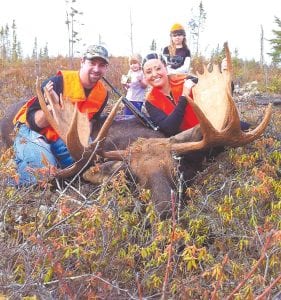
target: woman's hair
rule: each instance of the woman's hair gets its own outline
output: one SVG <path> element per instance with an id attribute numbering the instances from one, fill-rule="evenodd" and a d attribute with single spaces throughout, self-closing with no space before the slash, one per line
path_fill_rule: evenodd
<path id="1" fill-rule="evenodd" d="M 144 58 L 142 62 L 142 68 L 146 62 L 152 59 L 158 59 L 166 66 L 167 63 L 165 57 L 161 54 L 155 53 L 157 52 L 154 52 L 147 54 Z"/>
<path id="2" fill-rule="evenodd" d="M 176 54 L 176 46 L 173 42 L 172 37 L 171 35 L 170 41 L 170 45 L 168 47 L 170 57 L 171 56 L 175 56 Z M 185 48 L 189 50 L 189 49 L 187 45 L 186 37 L 184 35 L 183 43 L 182 41 L 183 48 Z"/>

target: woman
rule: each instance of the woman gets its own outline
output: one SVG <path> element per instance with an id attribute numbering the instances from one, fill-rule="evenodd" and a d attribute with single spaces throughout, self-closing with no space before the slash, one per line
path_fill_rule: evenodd
<path id="1" fill-rule="evenodd" d="M 151 86 L 151 89 L 147 95 L 145 105 L 147 112 L 152 120 L 166 136 L 172 136 L 180 132 L 193 127 L 199 123 L 195 114 L 191 107 L 187 102 L 187 96 L 192 96 L 191 88 L 196 84 L 190 79 L 186 80 L 184 76 L 168 76 L 168 72 L 166 66 L 166 62 L 162 54 L 152 53 L 146 56 L 143 61 L 143 71 L 147 84 Z M 208 154 L 206 151 L 197 151 L 181 156 L 178 170 L 183 173 L 184 185 L 190 182 L 194 175 L 194 170 L 200 170 L 201 164 L 204 159 Z"/>
<path id="2" fill-rule="evenodd" d="M 169 74 L 188 74 L 189 72 L 190 66 L 191 54 L 186 42 L 186 33 L 183 26 L 177 23 L 171 27 L 170 34 L 170 45 L 164 48 L 163 53 L 164 56 L 167 57 L 167 69 Z"/>
<path id="3" fill-rule="evenodd" d="M 143 59 L 143 70 L 145 79 L 148 85 L 150 85 L 151 89 L 147 95 L 145 105 L 147 112 L 152 120 L 166 136 L 171 136 L 185 130 L 193 127 L 198 124 L 197 118 L 191 107 L 187 102 L 187 96 L 192 97 L 192 88 L 195 84 L 192 79 L 185 79 L 187 76 L 168 76 L 168 72 L 166 66 L 166 62 L 163 56 L 156 53 L 150 53 Z M 240 121 L 241 129 L 244 130 L 248 130 L 251 125 L 246 122 Z"/>
<path id="4" fill-rule="evenodd" d="M 152 120 L 158 125 L 161 131 L 167 136 L 171 136 L 198 124 L 198 121 L 191 107 L 187 102 L 187 96 L 192 96 L 190 88 L 195 85 L 191 79 L 186 80 L 181 76 L 168 76 L 168 72 L 166 66 L 166 62 L 162 54 L 152 53 L 146 56 L 143 61 L 143 71 L 147 84 L 151 86 L 151 89 L 147 95 L 145 105 L 147 111 Z"/>

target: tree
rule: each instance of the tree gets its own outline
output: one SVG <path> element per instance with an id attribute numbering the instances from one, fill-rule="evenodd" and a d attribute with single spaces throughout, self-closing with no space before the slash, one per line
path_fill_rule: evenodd
<path id="1" fill-rule="evenodd" d="M 3 61 L 8 60 L 16 61 L 22 58 L 22 51 L 21 44 L 18 40 L 16 32 L 17 27 L 16 26 L 15 20 L 13 20 L 11 28 L 12 32 L 11 31 L 9 26 L 7 23 L 6 25 L 1 27 L 0 32 L 0 57 Z"/>
<path id="2" fill-rule="evenodd" d="M 264 62 L 264 32 L 262 24 L 261 26 L 261 30 L 260 45 L 260 64 L 261 68 L 263 68 Z"/>
<path id="3" fill-rule="evenodd" d="M 43 49 L 43 56 L 45 59 L 49 58 L 49 56 L 48 43 L 46 43 L 44 48 Z"/>
<path id="4" fill-rule="evenodd" d="M 5 32 L 5 28 L 2 26 L 0 30 L 0 51 L 1 49 L 0 57 L 2 60 L 6 60 L 7 56 L 7 50 L 5 41 L 6 39 Z"/>
<path id="5" fill-rule="evenodd" d="M 32 59 L 37 59 L 38 57 L 38 46 L 37 37 L 35 37 L 34 42 L 34 44 L 32 54 Z"/>
<path id="6" fill-rule="evenodd" d="M 65 24 L 67 25 L 68 33 L 68 39 L 69 57 L 71 61 L 71 65 L 73 65 L 73 59 L 75 51 L 75 49 L 74 45 L 82 40 L 79 36 L 79 26 L 85 24 L 80 23 L 79 18 L 83 13 L 84 12 L 79 12 L 76 8 L 72 7 L 69 2 L 74 3 L 77 1 L 75 0 L 65 0 L 67 6 L 66 15 L 66 19 Z"/>
<path id="7" fill-rule="evenodd" d="M 16 25 L 15 20 L 13 20 L 12 27 L 12 51 L 11 55 L 12 61 L 16 61 L 21 58 L 21 53 L 18 51 L 21 49 L 20 44 L 20 42 L 18 42 L 16 31 Z"/>
<path id="8" fill-rule="evenodd" d="M 98 41 L 99 45 L 102 45 L 103 41 L 102 43 L 102 37 L 100 33 L 99 33 L 98 37 Z"/>
<path id="9" fill-rule="evenodd" d="M 155 51 L 156 51 L 157 47 L 155 39 L 153 39 L 150 47 L 150 50 Z"/>
<path id="10" fill-rule="evenodd" d="M 193 40 L 194 46 L 195 44 L 195 52 L 196 56 L 198 56 L 199 52 L 199 45 L 200 37 L 200 33 L 204 28 L 204 24 L 206 20 L 206 14 L 202 1 L 200 1 L 199 8 L 199 12 L 198 14 L 194 14 L 188 24 L 190 28 L 191 40 Z"/>
<path id="11" fill-rule="evenodd" d="M 217 49 L 213 49 L 211 52 L 211 62 L 215 62 L 218 61 L 221 55 L 222 50 L 219 45 L 219 43 L 216 48 Z"/>
<path id="12" fill-rule="evenodd" d="M 280 30 L 272 30 L 272 31 L 275 36 L 275 38 L 269 40 L 272 45 L 273 52 L 267 54 L 272 57 L 272 62 L 275 64 L 280 64 L 281 62 L 281 19 L 275 16 L 275 23 L 278 25 L 279 29 Z"/>
<path id="13" fill-rule="evenodd" d="M 40 60 L 44 59 L 48 59 L 49 58 L 48 51 L 48 43 L 46 43 L 44 48 L 40 48 L 39 54 L 39 58 Z"/>
<path id="14" fill-rule="evenodd" d="M 266 89 L 268 85 L 268 79 L 267 68 L 264 62 L 264 32 L 263 27 L 261 24 L 261 29 L 260 46 L 260 66 L 263 73 L 265 85 Z"/>
<path id="15" fill-rule="evenodd" d="M 6 60 L 9 58 L 10 54 L 10 41 L 9 37 L 10 33 L 10 29 L 8 24 L 7 23 L 5 27 L 2 26 L 0 32 L 1 41 L 0 42 L 1 54 L 1 58 L 2 60 Z"/>
<path id="16" fill-rule="evenodd" d="M 134 52 L 133 37 L 133 26 L 132 17 L 131 8 L 130 10 L 130 38 L 131 50 L 131 54 L 135 53 Z"/>

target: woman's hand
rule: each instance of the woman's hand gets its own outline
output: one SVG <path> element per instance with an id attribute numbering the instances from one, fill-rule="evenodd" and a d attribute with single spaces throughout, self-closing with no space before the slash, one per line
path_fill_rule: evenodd
<path id="1" fill-rule="evenodd" d="M 182 96 L 185 96 L 187 99 L 189 95 L 190 96 L 191 91 L 192 87 L 196 84 L 190 79 L 186 79 L 188 80 L 185 80 L 183 88 Z"/>
<path id="2" fill-rule="evenodd" d="M 222 61 L 221 66 L 221 70 L 224 71 L 228 69 L 227 60 L 227 58 L 224 58 Z"/>

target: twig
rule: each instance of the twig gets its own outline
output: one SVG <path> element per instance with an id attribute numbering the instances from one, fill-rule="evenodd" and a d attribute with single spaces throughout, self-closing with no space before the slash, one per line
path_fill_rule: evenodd
<path id="1" fill-rule="evenodd" d="M 84 195 L 77 189 L 71 185 L 70 188 L 74 191 L 85 200 L 87 200 L 87 197 Z"/>
<path id="2" fill-rule="evenodd" d="M 85 202 L 81 204 L 77 209 L 67 216 L 58 222 L 56 223 L 50 228 L 46 231 L 44 232 L 43 237 L 45 237 L 53 230 L 58 226 L 60 225 L 72 217 L 84 207 L 88 204 Z"/>
<path id="3" fill-rule="evenodd" d="M 171 264 L 173 249 L 173 245 L 175 234 L 176 221 L 175 212 L 175 194 L 173 190 L 171 190 L 171 195 L 172 213 L 172 228 L 170 245 L 168 245 L 168 259 L 166 267 L 165 275 L 163 284 L 162 289 L 162 293 L 161 300 L 165 300 L 166 298 L 166 289 L 168 281 L 169 276 L 169 272 L 171 268 Z"/>
<path id="4" fill-rule="evenodd" d="M 139 300 L 140 300 L 144 299 L 142 297 L 142 289 L 141 285 L 139 281 L 139 276 L 137 272 L 136 277 L 136 281 L 138 292 Z"/>
<path id="5" fill-rule="evenodd" d="M 269 286 L 265 289 L 263 293 L 256 297 L 254 300 L 261 300 L 265 299 L 266 296 L 272 289 L 281 279 L 281 273 Z"/>
<path id="6" fill-rule="evenodd" d="M 83 274 L 81 275 L 68 277 L 64 277 L 63 280 L 66 281 L 70 280 L 72 281 L 81 279 L 85 278 L 85 280 L 88 278 L 95 278 L 99 280 L 116 289 L 118 289 L 126 293 L 130 296 L 131 299 L 135 299 L 129 292 L 127 289 L 120 288 L 120 287 L 115 285 L 99 276 L 98 276 L 94 274 Z M 22 288 L 23 285 L 19 284 L 9 284 L 11 285 L 2 286 L 5 288 Z M 51 281 L 44 283 L 44 286 L 47 286 L 55 284 L 60 283 L 60 280 L 55 280 Z M 38 283 L 31 283 L 33 284 L 28 284 L 28 286 L 38 286 Z"/>
<path id="7" fill-rule="evenodd" d="M 261 255 L 259 259 L 256 263 L 254 267 L 252 269 L 238 285 L 233 291 L 226 299 L 227 300 L 232 300 L 235 294 L 244 286 L 246 282 L 256 270 L 259 266 L 263 260 L 266 255 L 266 252 L 270 244 L 271 240 L 273 234 L 271 233 L 266 239 L 266 241 L 262 250 L 262 251 Z"/>
<path id="8" fill-rule="evenodd" d="M 85 169 L 88 166 L 96 152 L 99 147 L 101 141 L 98 141 L 93 152 L 91 154 L 87 161 L 84 165 L 79 171 L 72 179 L 67 185 L 60 196 L 64 194 L 68 188 L 76 179 Z"/>
<path id="9" fill-rule="evenodd" d="M 216 298 L 216 293 L 218 289 L 221 284 L 222 272 L 221 272 L 218 279 L 215 287 L 213 292 L 210 294 L 212 295 L 211 300 L 215 300 Z M 221 265 L 221 266 L 222 271 L 225 265 L 228 261 L 228 255 L 227 253 L 224 257 L 224 258 Z"/>
<path id="10" fill-rule="evenodd" d="M 66 192 L 67 190 L 72 184 L 75 180 L 84 170 L 87 167 L 99 146 L 100 142 L 98 142 L 94 150 L 91 154 L 88 160 L 85 164 L 79 171 L 72 179 L 67 185 L 61 193 L 60 191 L 60 194 L 52 206 L 49 213 L 47 213 L 45 217 L 41 223 L 41 225 L 45 223 L 48 218 L 49 215 L 56 205 L 60 199 Z"/>

